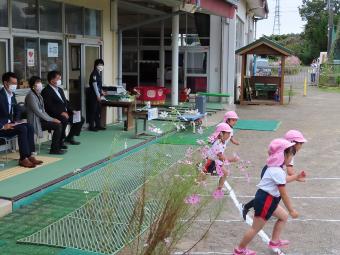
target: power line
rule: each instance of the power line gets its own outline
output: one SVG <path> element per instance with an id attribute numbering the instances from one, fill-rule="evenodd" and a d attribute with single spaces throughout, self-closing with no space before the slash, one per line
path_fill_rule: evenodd
<path id="1" fill-rule="evenodd" d="M 275 34 L 280 35 L 280 30 L 281 26 L 280 19 L 280 0 L 276 0 L 275 9 L 275 14 L 274 21 L 273 32 L 274 36 Z"/>

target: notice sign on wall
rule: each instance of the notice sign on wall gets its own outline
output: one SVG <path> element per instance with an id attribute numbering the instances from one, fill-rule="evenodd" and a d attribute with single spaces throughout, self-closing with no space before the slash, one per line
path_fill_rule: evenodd
<path id="1" fill-rule="evenodd" d="M 27 49 L 27 65 L 28 67 L 32 67 L 35 66 L 35 53 L 34 49 Z"/>
<path id="2" fill-rule="evenodd" d="M 49 42 L 48 45 L 47 49 L 48 53 L 48 57 L 50 58 L 50 57 L 52 58 L 53 57 L 57 58 L 58 56 L 58 43 L 53 43 Z"/>

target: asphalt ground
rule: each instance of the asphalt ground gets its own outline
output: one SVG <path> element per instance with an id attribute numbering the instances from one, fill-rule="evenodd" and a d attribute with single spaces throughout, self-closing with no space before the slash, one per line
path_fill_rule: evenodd
<path id="1" fill-rule="evenodd" d="M 295 170 L 306 170 L 308 177 L 305 183 L 296 182 L 286 185 L 294 207 L 299 213 L 300 217 L 295 220 L 289 219 L 281 237 L 291 241 L 289 247 L 281 250 L 282 254 L 303 255 L 340 254 L 340 163 L 340 94 L 323 92 L 316 87 L 308 86 L 307 91 L 307 96 L 303 96 L 303 82 L 297 82 L 292 84 L 295 94 L 290 103 L 282 106 L 268 106 L 264 105 L 244 106 L 230 106 L 229 109 L 235 109 L 241 119 L 273 119 L 281 121 L 279 129 L 274 132 L 252 131 L 237 131 L 235 138 L 242 144 L 238 146 L 228 145 L 226 154 L 238 153 L 242 159 L 252 161 L 252 166 L 249 172 L 250 178 L 249 182 L 242 173 L 237 170 L 233 170 L 231 175 L 227 180 L 234 192 L 238 201 L 242 203 L 249 201 L 255 194 L 260 172 L 265 163 L 268 145 L 272 139 L 281 137 L 290 129 L 300 130 L 308 140 L 295 157 Z M 233 249 L 239 242 L 249 226 L 243 221 L 237 208 L 230 195 L 225 195 L 225 201 L 224 210 L 214 223 L 207 237 L 187 254 L 232 254 Z M 195 243 L 210 224 L 210 213 L 214 208 L 206 208 L 206 213 L 202 214 L 192 226 L 185 238 L 178 244 L 176 254 L 181 254 Z M 257 251 L 257 254 L 275 254 L 258 235 L 249 245 L 250 249 Z M 218 123 L 223 119 L 224 112 L 220 112 L 209 119 L 209 124 Z M 207 187 L 213 191 L 217 183 L 217 177 L 209 177 Z M 267 223 L 264 229 L 266 235 L 270 238 L 274 220 Z M 296 81 L 301 81 L 301 77 L 295 77 Z M 253 213 L 249 212 L 249 216 L 253 217 Z"/>

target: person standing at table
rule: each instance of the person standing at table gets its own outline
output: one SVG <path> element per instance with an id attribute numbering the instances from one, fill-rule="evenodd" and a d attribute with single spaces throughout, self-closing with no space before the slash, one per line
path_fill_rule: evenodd
<path id="1" fill-rule="evenodd" d="M 105 130 L 106 128 L 101 126 L 101 98 L 105 93 L 102 88 L 103 83 L 103 79 L 102 75 L 104 68 L 104 61 L 101 59 L 96 59 L 94 63 L 94 68 L 90 76 L 89 83 L 89 90 L 87 95 L 88 105 L 88 116 L 89 130 L 96 132 L 99 130 Z"/>

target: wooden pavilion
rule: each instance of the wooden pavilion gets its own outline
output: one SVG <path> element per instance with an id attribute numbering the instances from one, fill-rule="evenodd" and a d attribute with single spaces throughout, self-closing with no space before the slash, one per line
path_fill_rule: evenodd
<path id="1" fill-rule="evenodd" d="M 248 45 L 241 48 L 236 51 L 237 54 L 242 56 L 241 82 L 240 95 L 240 104 L 283 104 L 285 59 L 293 53 L 290 50 L 271 40 L 266 37 L 262 37 Z M 280 58 L 280 65 L 276 75 L 272 75 L 260 76 L 255 73 L 250 76 L 246 75 L 247 71 L 248 55 L 265 56 L 275 56 Z M 258 95 L 267 96 L 259 100 Z"/>

